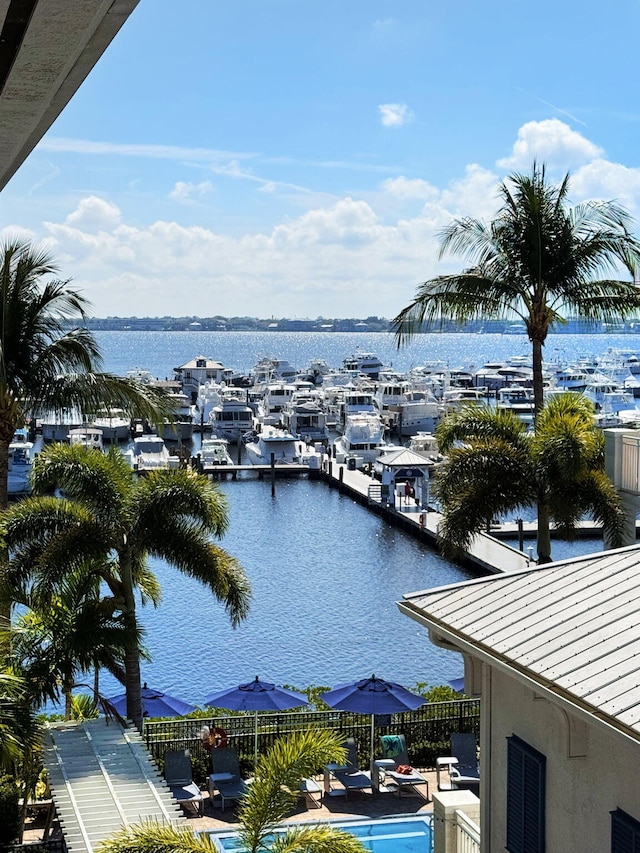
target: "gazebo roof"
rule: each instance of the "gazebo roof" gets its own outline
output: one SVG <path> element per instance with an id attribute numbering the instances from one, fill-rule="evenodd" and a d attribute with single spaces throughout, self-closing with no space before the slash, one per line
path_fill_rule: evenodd
<path id="1" fill-rule="evenodd" d="M 396 451 L 392 451 L 383 455 L 378 458 L 378 462 L 385 468 L 423 468 L 427 471 L 433 464 L 421 454 L 406 448 L 400 448 Z"/>
<path id="2" fill-rule="evenodd" d="M 165 823 L 176 824 L 185 819 L 146 749 L 138 732 L 133 728 L 123 728 L 120 724 L 100 719 L 78 723 L 60 723 L 48 725 L 44 738 L 44 761 L 49 777 L 54 802 L 69 853 L 91 853 L 99 843 L 123 826 L 152 819 Z"/>

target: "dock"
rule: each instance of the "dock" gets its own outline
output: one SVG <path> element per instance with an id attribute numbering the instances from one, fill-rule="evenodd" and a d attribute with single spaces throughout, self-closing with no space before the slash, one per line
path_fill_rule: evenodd
<path id="1" fill-rule="evenodd" d="M 225 479 L 229 478 L 236 480 L 239 474 L 244 476 L 255 475 L 260 479 L 273 476 L 280 478 L 304 475 L 309 474 L 310 470 L 309 466 L 304 464 L 269 465 L 237 464 L 231 465 L 219 465 L 201 466 L 197 471 L 214 479 Z"/>
<path id="2" fill-rule="evenodd" d="M 333 487 L 383 516 L 385 520 L 436 547 L 438 542 L 438 530 L 442 515 L 434 510 L 416 505 L 414 499 L 409 500 L 392 495 L 393 504 L 383 501 L 381 483 L 360 470 L 349 470 L 346 465 L 338 463 L 334 460 L 326 460 L 319 476 Z M 486 533 L 479 533 L 461 561 L 482 572 L 499 573 L 523 570 L 530 566 L 531 562 L 529 555 Z"/>

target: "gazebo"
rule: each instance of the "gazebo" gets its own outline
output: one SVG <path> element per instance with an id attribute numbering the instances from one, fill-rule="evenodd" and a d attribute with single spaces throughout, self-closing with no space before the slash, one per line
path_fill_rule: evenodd
<path id="1" fill-rule="evenodd" d="M 401 484 L 410 483 L 415 500 L 412 506 L 404 507 L 408 511 L 413 507 L 417 511 L 427 508 L 429 496 L 429 473 L 434 464 L 418 452 L 405 448 L 398 449 L 384 454 L 376 459 L 382 470 L 383 500 L 386 493 L 388 503 L 394 504 L 394 495 Z"/>

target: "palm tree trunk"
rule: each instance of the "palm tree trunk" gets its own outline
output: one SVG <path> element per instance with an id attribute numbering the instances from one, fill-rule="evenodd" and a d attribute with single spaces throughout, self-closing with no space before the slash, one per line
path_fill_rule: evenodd
<path id="1" fill-rule="evenodd" d="M 130 639 L 125 654 L 124 662 L 125 666 L 125 682 L 127 717 L 133 721 L 137 729 L 141 732 L 143 716 L 142 707 L 140 665 L 140 655 L 137 637 L 137 623 L 131 561 L 131 554 L 126 550 L 120 553 L 120 567 L 124 598 L 123 613 L 125 627 L 129 630 Z"/>
<path id="2" fill-rule="evenodd" d="M 550 521 L 549 514 L 549 508 L 547 502 L 539 499 L 537 506 L 537 542 L 538 564 L 542 564 L 551 562 Z"/>
<path id="3" fill-rule="evenodd" d="M 532 362 L 533 382 L 534 404 L 534 417 L 537 417 L 544 404 L 544 391 L 542 361 L 542 342 L 534 339 L 532 342 Z"/>

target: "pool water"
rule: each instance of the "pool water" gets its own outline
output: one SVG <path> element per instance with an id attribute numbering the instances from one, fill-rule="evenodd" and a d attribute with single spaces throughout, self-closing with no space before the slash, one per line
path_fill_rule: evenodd
<path id="1" fill-rule="evenodd" d="M 345 830 L 359 838 L 365 848 L 373 853 L 430 853 L 432 849 L 432 833 L 430 816 L 421 817 L 412 815 L 408 817 L 388 818 L 364 821 L 331 821 L 332 826 Z M 212 833 L 213 840 L 223 853 L 241 853 L 236 834 L 226 833 L 222 834 Z"/>

